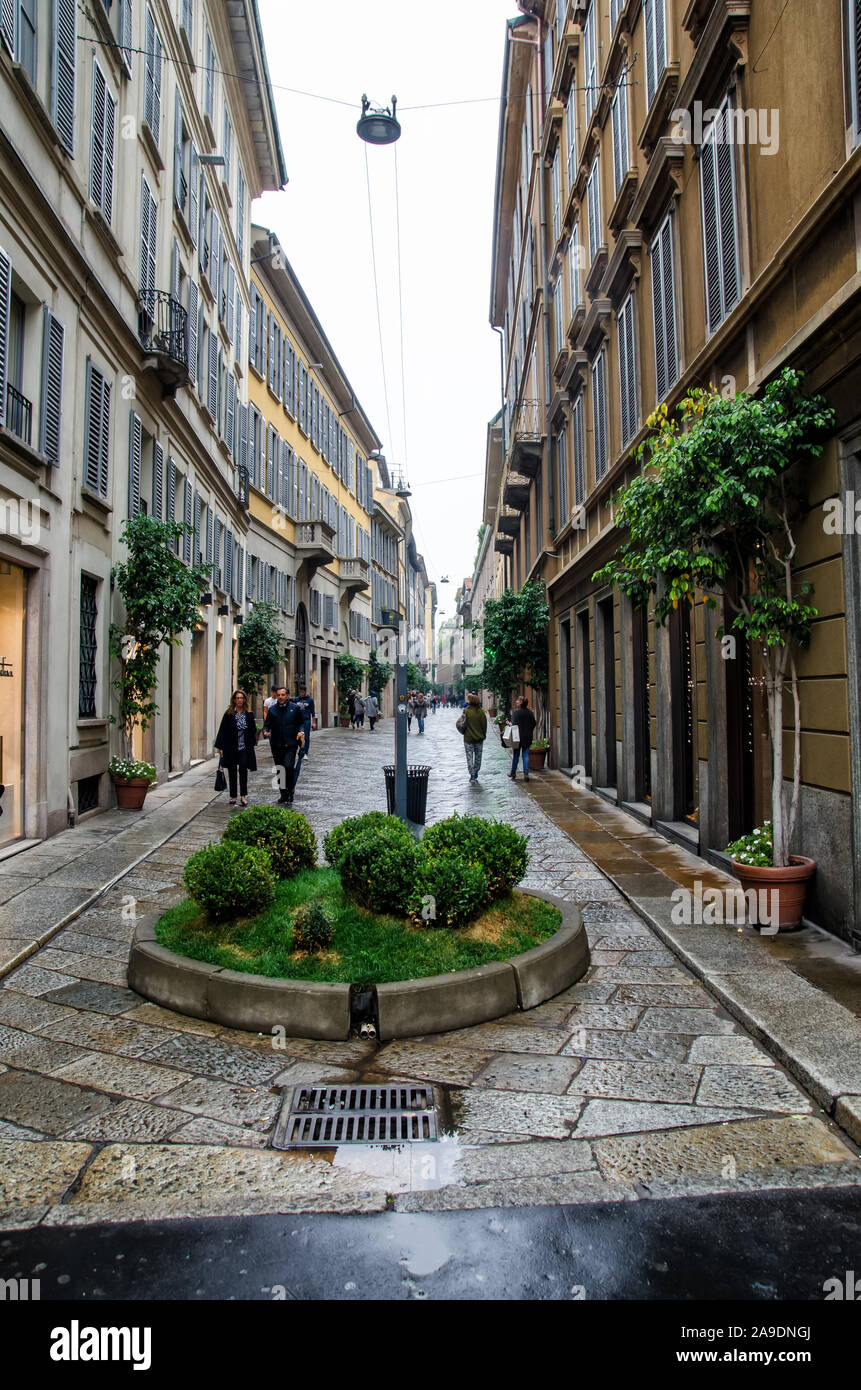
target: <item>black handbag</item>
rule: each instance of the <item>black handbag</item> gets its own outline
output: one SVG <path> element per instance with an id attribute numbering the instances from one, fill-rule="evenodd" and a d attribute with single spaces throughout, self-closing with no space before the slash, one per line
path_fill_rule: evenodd
<path id="1" fill-rule="evenodd" d="M 214 789 L 218 794 L 227 788 L 227 780 L 226 780 L 221 759 L 220 758 L 214 785 Z"/>

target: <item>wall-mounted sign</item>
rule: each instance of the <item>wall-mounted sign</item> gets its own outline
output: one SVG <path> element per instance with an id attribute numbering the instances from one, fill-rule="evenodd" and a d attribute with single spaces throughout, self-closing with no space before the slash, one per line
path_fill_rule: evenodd
<path id="1" fill-rule="evenodd" d="M 14 678 L 14 672 L 12 664 L 8 662 L 4 656 L 0 660 L 0 677 L 5 677 Z"/>

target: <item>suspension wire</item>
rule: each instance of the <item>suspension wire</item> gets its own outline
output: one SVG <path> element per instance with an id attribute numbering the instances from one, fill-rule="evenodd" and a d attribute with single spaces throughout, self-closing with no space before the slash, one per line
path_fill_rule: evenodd
<path id="1" fill-rule="evenodd" d="M 368 154 L 367 144 L 363 141 L 367 191 L 371 249 L 379 343 L 388 436 L 392 442 L 392 433 L 383 342 L 382 324 L 376 258 Z"/>
<path id="2" fill-rule="evenodd" d="M 399 189 L 397 142 L 394 144 L 395 201 L 397 244 L 398 292 L 399 300 L 401 388 L 402 407 L 405 479 L 409 478 L 409 453 L 407 439 L 407 415 L 405 381 L 404 313 L 402 276 Z"/>

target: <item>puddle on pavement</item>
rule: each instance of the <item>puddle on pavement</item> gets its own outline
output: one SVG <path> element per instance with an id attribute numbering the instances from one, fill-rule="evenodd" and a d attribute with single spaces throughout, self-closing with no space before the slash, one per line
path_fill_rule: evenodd
<path id="1" fill-rule="evenodd" d="M 346 1144 L 331 1148 L 292 1148 L 286 1152 L 329 1165 L 346 1173 L 386 1180 L 386 1190 L 392 1194 L 432 1190 L 462 1183 L 457 1171 L 460 1157 L 464 1147 L 456 1134 L 444 1134 L 435 1142 L 408 1144 Z"/>

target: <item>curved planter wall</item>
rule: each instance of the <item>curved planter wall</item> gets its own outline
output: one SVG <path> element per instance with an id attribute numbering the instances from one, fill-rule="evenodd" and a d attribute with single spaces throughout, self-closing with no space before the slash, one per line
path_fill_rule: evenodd
<path id="1" fill-rule="evenodd" d="M 274 979 L 238 972 L 181 957 L 159 945 L 155 938 L 156 914 L 140 920 L 131 950 L 128 975 L 129 987 L 150 1000 L 176 1012 L 247 1031 L 268 1033 L 278 1026 L 289 1036 L 343 1041 L 350 1036 L 350 985 Z M 524 890 L 553 904 L 562 912 L 562 926 L 544 943 L 511 959 L 445 975 L 376 986 L 380 1039 L 402 1038 L 453 1030 L 492 1020 L 519 1009 L 529 1009 L 549 999 L 582 978 L 589 965 L 588 945 L 578 906 L 533 890 Z"/>

